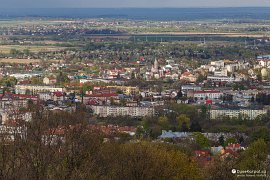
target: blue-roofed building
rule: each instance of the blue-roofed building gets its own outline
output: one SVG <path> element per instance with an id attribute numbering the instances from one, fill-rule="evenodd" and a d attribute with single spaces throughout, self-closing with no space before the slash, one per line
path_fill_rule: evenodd
<path id="1" fill-rule="evenodd" d="M 270 55 L 263 55 L 261 56 L 257 56 L 257 59 L 270 59 Z"/>
<path id="2" fill-rule="evenodd" d="M 165 139 L 170 138 L 174 139 L 175 138 L 187 138 L 192 135 L 192 133 L 182 132 L 172 132 L 171 130 L 167 131 L 163 130 L 161 135 L 158 137 L 161 139 Z"/>
<path id="3" fill-rule="evenodd" d="M 260 56 L 257 56 L 257 61 L 260 63 L 258 64 L 264 67 L 268 67 L 270 64 L 270 55 L 264 55 Z"/>

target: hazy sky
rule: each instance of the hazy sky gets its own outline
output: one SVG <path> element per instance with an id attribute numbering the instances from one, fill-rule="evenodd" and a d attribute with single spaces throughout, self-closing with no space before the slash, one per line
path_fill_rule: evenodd
<path id="1" fill-rule="evenodd" d="M 35 7 L 39 8 L 62 7 L 89 7 L 87 8 L 96 7 L 102 7 L 106 8 L 111 7 L 115 8 L 122 7 L 246 7 L 250 6 L 263 7 L 270 6 L 270 0 L 0 0 L 0 8 L 17 8 L 21 7 L 23 8 L 27 7 L 31 8 Z"/>

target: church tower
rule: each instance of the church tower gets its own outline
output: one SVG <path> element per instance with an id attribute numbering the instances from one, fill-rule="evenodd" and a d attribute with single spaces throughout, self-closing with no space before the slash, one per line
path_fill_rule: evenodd
<path id="1" fill-rule="evenodd" d="M 154 69 L 158 70 L 159 65 L 157 59 L 155 57 L 154 65 Z"/>

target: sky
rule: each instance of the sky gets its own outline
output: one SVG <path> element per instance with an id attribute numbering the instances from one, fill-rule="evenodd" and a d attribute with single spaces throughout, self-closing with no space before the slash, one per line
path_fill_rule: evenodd
<path id="1" fill-rule="evenodd" d="M 135 7 L 155 8 L 156 7 L 180 7 L 178 8 L 185 7 L 270 7 L 270 0 L 0 0 L 0 8 L 59 8 L 112 8 Z"/>

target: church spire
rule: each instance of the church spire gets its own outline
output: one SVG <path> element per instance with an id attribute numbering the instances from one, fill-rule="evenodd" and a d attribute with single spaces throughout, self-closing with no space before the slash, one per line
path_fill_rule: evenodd
<path id="1" fill-rule="evenodd" d="M 158 63 L 157 59 L 155 57 L 154 65 L 154 69 L 158 69 L 159 64 Z"/>

